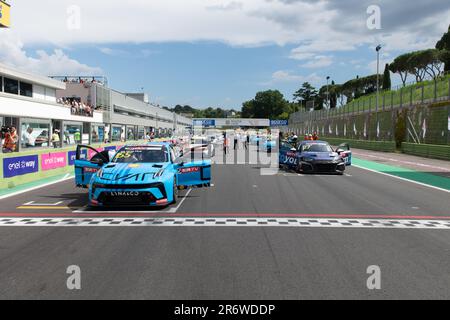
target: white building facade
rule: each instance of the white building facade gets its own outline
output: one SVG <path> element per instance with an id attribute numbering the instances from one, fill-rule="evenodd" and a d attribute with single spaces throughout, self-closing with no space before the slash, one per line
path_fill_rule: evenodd
<path id="1" fill-rule="evenodd" d="M 0 127 L 6 128 L 16 127 L 19 139 L 15 152 L 37 148 L 64 147 L 81 143 L 86 144 L 119 141 L 133 141 L 143 139 L 149 134 L 165 137 L 184 130 L 192 124 L 192 120 L 175 114 L 138 99 L 139 95 L 130 96 L 107 88 L 105 84 L 97 81 L 78 81 L 58 80 L 23 72 L 13 68 L 0 64 Z M 52 142 L 52 134 L 59 131 L 59 145 L 55 146 Z"/>

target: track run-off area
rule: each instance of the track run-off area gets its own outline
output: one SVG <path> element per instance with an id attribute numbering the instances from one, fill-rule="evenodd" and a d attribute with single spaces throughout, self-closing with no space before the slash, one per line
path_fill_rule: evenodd
<path id="1" fill-rule="evenodd" d="M 157 210 L 128 208 L 122 209 L 92 210 L 87 207 L 87 191 L 75 188 L 73 179 L 66 176 L 64 180 L 0 197 L 0 298 L 45 298 L 248 299 L 293 299 L 450 298 L 450 179 L 444 175 L 422 172 L 356 157 L 344 175 L 311 175 L 280 171 L 272 175 L 261 175 L 262 166 L 255 164 L 214 164 L 212 170 L 212 188 L 182 190 L 177 205 Z M 66 268 L 71 265 L 79 265 L 83 273 L 83 289 L 69 292 L 66 287 Z M 382 277 L 382 290 L 368 290 L 366 284 L 368 266 L 380 266 Z"/>

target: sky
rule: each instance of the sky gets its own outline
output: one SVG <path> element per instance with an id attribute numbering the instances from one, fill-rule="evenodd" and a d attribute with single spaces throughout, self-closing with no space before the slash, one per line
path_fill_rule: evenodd
<path id="1" fill-rule="evenodd" d="M 215 0 L 108 0 L 86 1 L 60 0 L 20 1 L 10 0 L 12 7 L 12 29 L 0 29 L 0 61 L 26 71 L 47 75 L 105 75 L 111 88 L 125 92 L 147 92 L 152 102 L 169 107 L 187 104 L 198 108 L 215 107 L 240 109 L 243 101 L 253 98 L 258 91 L 278 88 L 290 101 L 294 92 L 306 81 L 318 87 L 325 85 L 327 75 L 338 84 L 355 77 L 376 73 L 376 46 L 382 43 L 381 68 L 401 53 L 433 47 L 450 25 L 450 2 L 446 0 L 429 0 L 421 3 L 402 0 Z M 399 80 L 393 75 L 394 83 Z"/>

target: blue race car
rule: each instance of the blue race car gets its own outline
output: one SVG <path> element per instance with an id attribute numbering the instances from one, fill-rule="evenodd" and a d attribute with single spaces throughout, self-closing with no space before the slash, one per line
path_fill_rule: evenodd
<path id="1" fill-rule="evenodd" d="M 280 163 L 280 167 L 286 167 L 302 173 L 332 173 L 343 174 L 347 166 L 350 166 L 352 162 L 352 153 L 348 144 L 342 144 L 334 151 L 332 147 L 326 142 L 322 141 L 302 141 L 297 146 L 287 143 L 289 142 L 283 142 L 280 147 L 280 154 L 279 159 Z"/>
<path id="2" fill-rule="evenodd" d="M 77 187 L 89 188 L 89 206 L 93 207 L 118 206 L 166 206 L 176 203 L 179 189 L 191 187 L 209 187 L 211 180 L 211 160 L 203 160 L 187 162 L 181 158 L 176 158 L 172 145 L 168 143 L 153 143 L 145 145 L 133 145 L 122 147 L 117 153 L 113 154 L 108 150 L 100 152 L 88 146 L 77 146 L 75 165 L 75 177 Z M 93 155 L 88 161 L 86 155 L 88 150 Z"/>

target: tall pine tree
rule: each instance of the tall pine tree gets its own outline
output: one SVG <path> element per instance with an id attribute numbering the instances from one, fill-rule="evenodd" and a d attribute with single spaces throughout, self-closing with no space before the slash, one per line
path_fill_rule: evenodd
<path id="1" fill-rule="evenodd" d="M 383 78 L 383 82 L 382 86 L 383 90 L 390 90 L 392 85 L 391 82 L 390 68 L 389 64 L 386 64 L 384 73 Z"/>
<path id="2" fill-rule="evenodd" d="M 442 38 L 440 39 L 436 45 L 436 49 L 450 51 L 450 25 L 448 31 L 448 32 L 444 34 Z M 445 63 L 445 67 L 444 71 L 446 72 L 450 72 L 450 57 L 449 57 L 444 61 Z"/>

